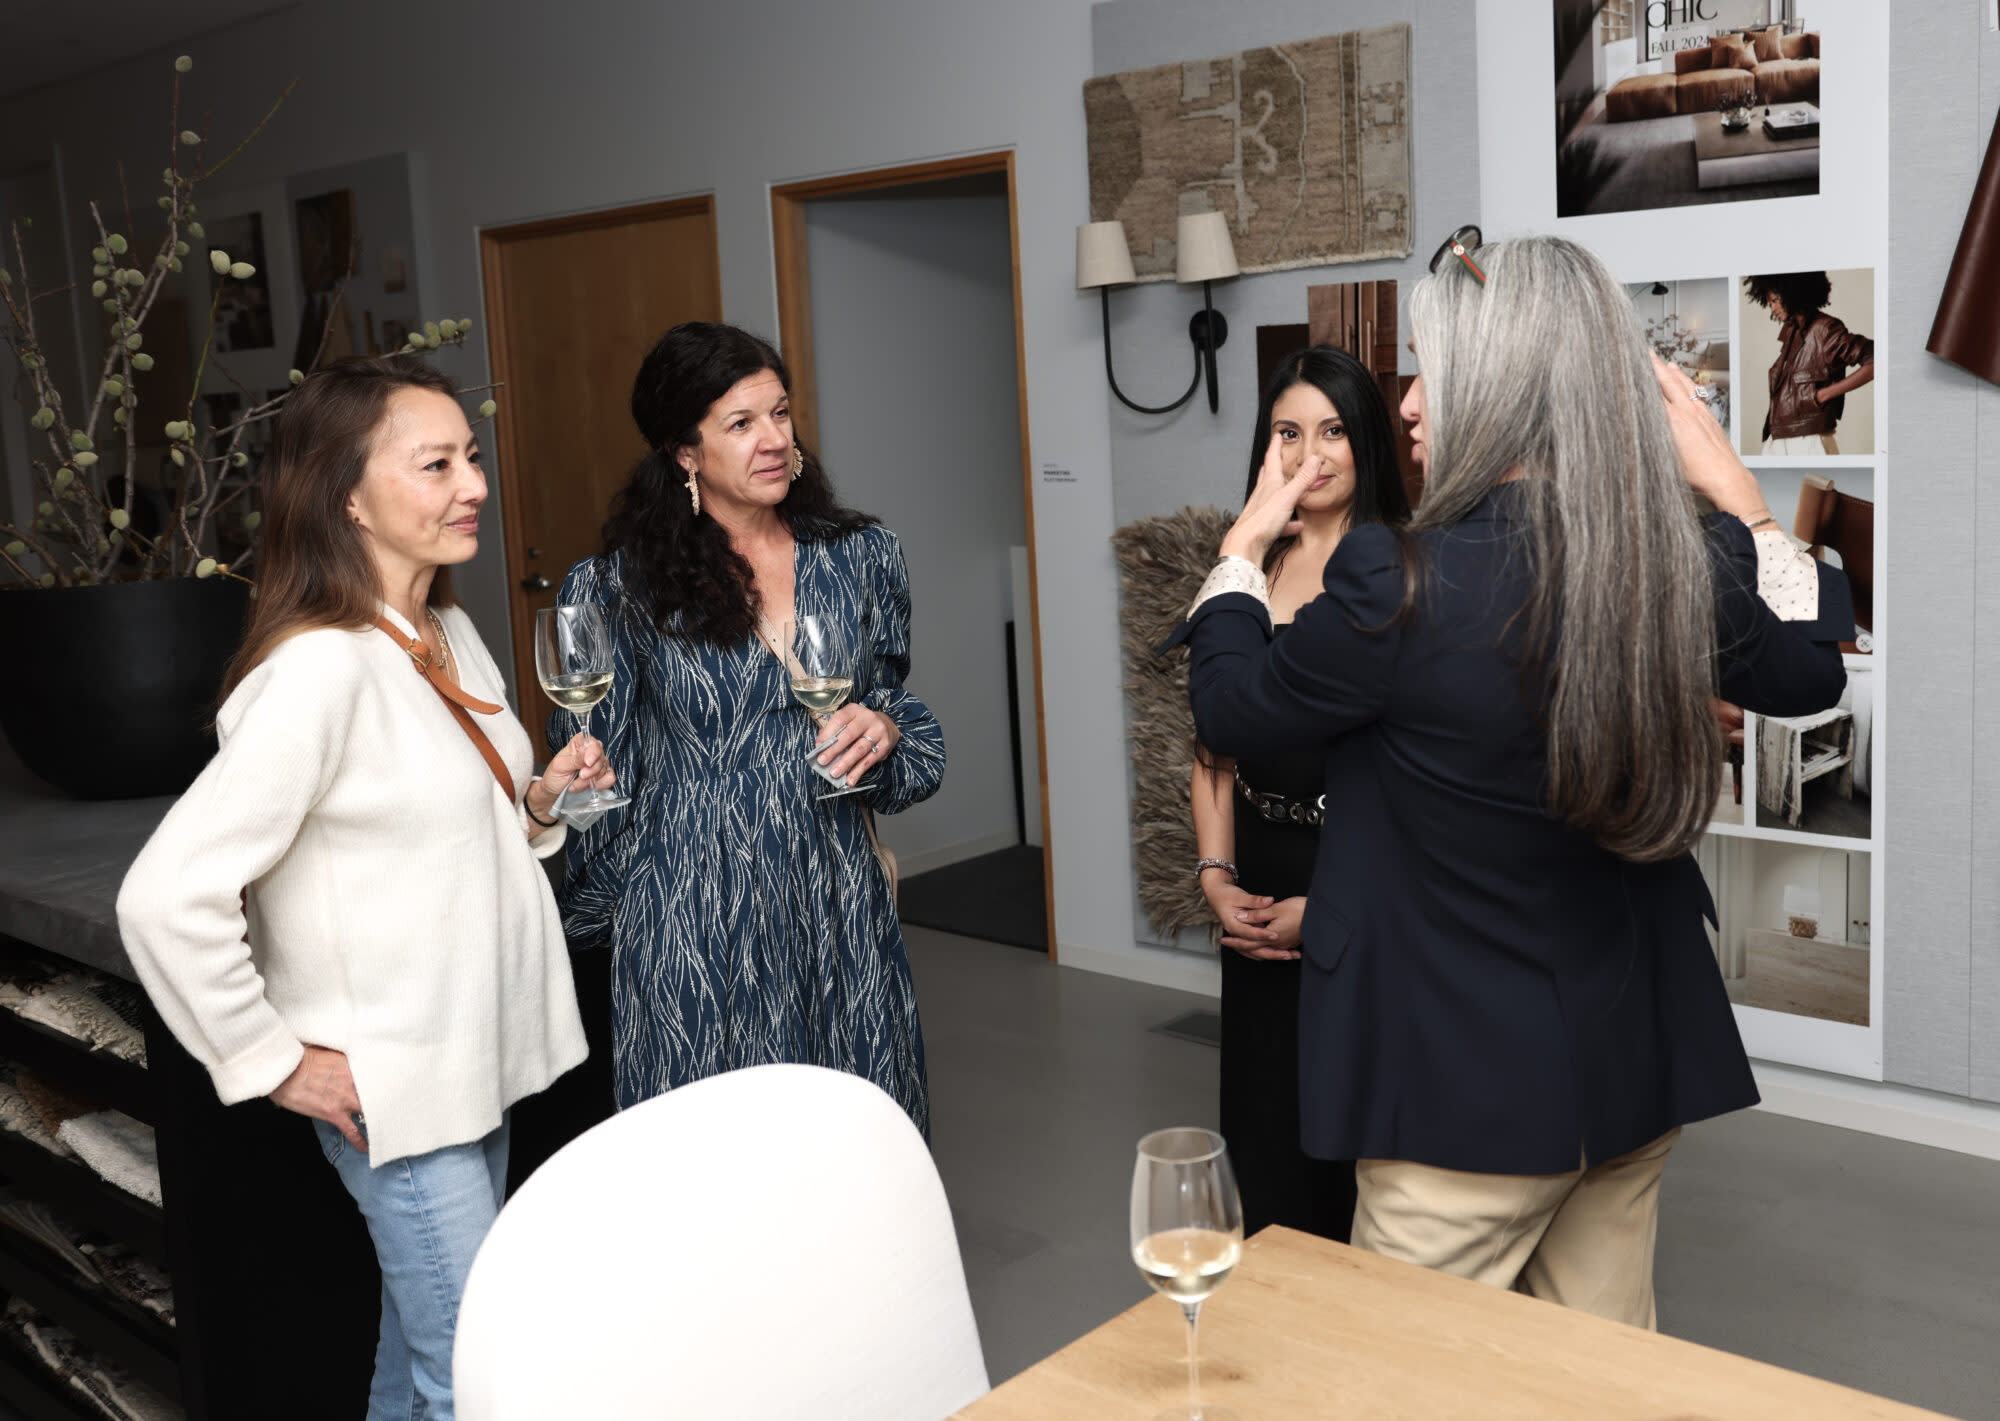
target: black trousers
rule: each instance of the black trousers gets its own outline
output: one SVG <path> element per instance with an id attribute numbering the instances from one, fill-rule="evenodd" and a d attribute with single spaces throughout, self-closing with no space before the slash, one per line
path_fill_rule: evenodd
<path id="1" fill-rule="evenodd" d="M 1300 1149 L 1297 1033 L 1301 961 L 1255 961 L 1222 946 L 1222 1021 L 1220 1122 L 1241 1190 L 1246 1236 L 1273 1222 L 1345 1243 L 1349 1239 L 1356 1199 L 1354 1163 L 1315 1160 Z"/>

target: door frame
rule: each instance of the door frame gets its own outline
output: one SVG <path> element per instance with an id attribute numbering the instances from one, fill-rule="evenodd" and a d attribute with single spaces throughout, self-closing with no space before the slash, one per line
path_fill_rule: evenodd
<path id="1" fill-rule="evenodd" d="M 533 673 L 528 596 L 523 584 L 526 560 L 515 521 L 523 482 L 515 454 L 521 446 L 513 399 L 505 398 L 513 361 L 514 339 L 508 327 L 503 253 L 509 243 L 657 218 L 706 215 L 713 229 L 715 222 L 714 194 L 703 194 L 481 228 L 479 234 L 490 377 L 495 384 L 497 408 L 493 421 L 497 456 L 504 563 L 506 571 L 511 645 L 520 717 L 534 747 L 541 746 L 541 736 L 528 723 L 531 694 L 539 685 Z M 710 246 L 716 255 L 715 288 L 721 290 L 719 240 Z"/>
<path id="2" fill-rule="evenodd" d="M 791 400 L 794 424 L 806 444 L 817 445 L 817 393 L 805 217 L 806 205 L 812 201 L 959 177 L 1003 173 L 1007 191 L 1022 480 L 1030 596 L 1030 642 L 1034 668 L 1036 751 L 1043 839 L 1044 907 L 1049 959 L 1058 961 L 1047 747 L 1046 692 L 1041 640 L 1041 621 L 1023 311 L 1018 190 L 1015 151 L 1006 149 L 954 158 L 887 167 L 771 186 L 772 230 L 780 347 L 792 376 Z"/>

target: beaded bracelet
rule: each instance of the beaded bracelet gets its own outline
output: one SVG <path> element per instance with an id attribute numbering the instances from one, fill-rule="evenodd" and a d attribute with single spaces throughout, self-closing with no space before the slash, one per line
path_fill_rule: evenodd
<path id="1" fill-rule="evenodd" d="M 1221 868 L 1231 877 L 1232 881 L 1237 881 L 1239 877 L 1237 866 L 1232 862 L 1218 858 L 1200 858 L 1197 863 L 1195 870 L 1197 878 L 1208 868 L 1213 867 Z"/>

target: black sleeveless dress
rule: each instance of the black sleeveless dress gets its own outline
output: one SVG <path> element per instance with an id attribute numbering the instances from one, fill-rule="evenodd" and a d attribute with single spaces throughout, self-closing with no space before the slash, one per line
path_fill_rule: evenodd
<path id="1" fill-rule="evenodd" d="M 1355 1202 L 1354 1163 L 1313 1160 L 1300 1149 L 1298 1017 L 1302 961 L 1256 961 L 1222 946 L 1220 1125 L 1239 1181 L 1246 1236 L 1272 1222 L 1343 1242 L 1349 1239 Z M 1244 891 L 1280 900 L 1306 895 L 1311 882 L 1319 837 L 1317 828 L 1266 821 L 1232 785 L 1236 860 Z M 1325 753 L 1309 749 L 1240 760 L 1237 773 L 1253 789 L 1308 803 L 1324 791 Z"/>

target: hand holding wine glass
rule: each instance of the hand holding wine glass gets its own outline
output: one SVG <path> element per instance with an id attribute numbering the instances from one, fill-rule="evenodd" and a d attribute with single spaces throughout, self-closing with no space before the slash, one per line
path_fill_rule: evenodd
<path id="1" fill-rule="evenodd" d="M 1223 1139 L 1213 1131 L 1187 1126 L 1152 1132 L 1139 1142 L 1132 1192 L 1130 1224 L 1133 1257 L 1149 1286 L 1180 1303 L 1188 1323 L 1189 1405 L 1160 1412 L 1154 1421 L 1238 1421 L 1233 1412 L 1201 1404 L 1198 1363 L 1198 1320 L 1201 1303 L 1228 1278 L 1241 1255 L 1243 1243 L 1241 1203 Z"/>
<path id="2" fill-rule="evenodd" d="M 838 744 L 838 735 L 829 738 L 829 721 L 851 694 L 858 651 L 853 630 L 842 621 L 821 615 L 802 613 L 787 621 L 781 630 L 781 644 L 787 648 L 786 665 L 794 698 L 810 712 L 816 733 L 809 765 L 834 788 L 820 799 L 834 798 L 869 787 L 844 778 L 839 770 L 820 763 L 820 756 Z M 847 757 L 835 754 L 833 758 L 837 764 Z"/>
<path id="3" fill-rule="evenodd" d="M 610 690 L 615 672 L 615 659 L 609 634 L 600 609 L 591 605 L 561 605 L 537 611 L 535 650 L 537 674 L 544 691 L 557 705 L 570 710 L 577 724 L 580 739 L 596 745 L 589 732 L 589 713 Z M 580 830 L 608 811 L 629 804 L 629 798 L 607 787 L 610 782 L 594 772 L 602 757 L 600 745 L 594 758 L 574 740 L 557 757 L 570 756 L 570 776 L 555 800 L 554 814 Z M 577 788 L 586 767 L 593 769 L 590 781 Z"/>
<path id="4" fill-rule="evenodd" d="M 611 789 L 619 781 L 604 753 L 604 743 L 589 735 L 572 735 L 569 743 L 556 752 L 542 773 L 542 779 L 528 786 L 528 811 L 538 819 L 550 819 L 550 812 L 565 789 Z"/>

